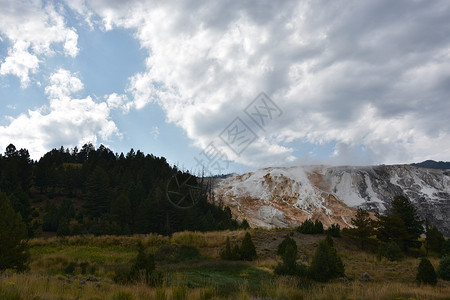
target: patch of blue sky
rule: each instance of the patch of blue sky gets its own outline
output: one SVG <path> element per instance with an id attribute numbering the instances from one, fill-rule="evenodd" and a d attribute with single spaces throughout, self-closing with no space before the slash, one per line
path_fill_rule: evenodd
<path id="1" fill-rule="evenodd" d="M 102 97 L 108 94 L 115 93 L 122 94 L 127 87 L 129 77 L 137 73 L 145 70 L 145 64 L 146 52 L 139 47 L 138 41 L 133 38 L 132 31 L 123 29 L 116 29 L 109 31 L 103 32 L 99 30 L 89 30 L 85 28 L 80 28 L 78 43 L 80 52 L 75 59 L 75 65 L 85 86 L 85 90 L 87 94 Z"/>

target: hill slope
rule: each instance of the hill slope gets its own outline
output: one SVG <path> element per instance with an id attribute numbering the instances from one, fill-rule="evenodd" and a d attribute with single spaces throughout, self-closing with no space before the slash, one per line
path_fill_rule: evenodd
<path id="1" fill-rule="evenodd" d="M 247 219 L 251 225 L 268 228 L 275 227 L 295 226 L 309 217 L 313 219 L 319 219 L 326 225 L 337 223 L 343 226 L 348 226 L 356 208 L 361 207 L 373 212 L 384 212 L 389 206 L 390 201 L 397 195 L 404 194 L 409 197 L 414 204 L 422 218 L 426 218 L 448 236 L 450 232 L 450 173 L 440 170 L 418 168 L 407 165 L 352 167 L 300 166 L 285 168 L 267 168 L 221 180 L 215 189 L 215 194 L 217 199 L 230 207 L 235 215 L 242 219 Z"/>

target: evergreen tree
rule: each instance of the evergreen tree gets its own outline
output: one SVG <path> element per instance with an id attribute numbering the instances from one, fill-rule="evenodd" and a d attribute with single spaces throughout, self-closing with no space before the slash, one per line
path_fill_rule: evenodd
<path id="1" fill-rule="evenodd" d="M 419 248 L 422 245 L 417 240 L 424 231 L 423 226 L 423 221 L 419 219 L 415 208 L 411 202 L 407 197 L 402 195 L 400 196 L 396 196 L 391 203 L 390 216 L 398 216 L 404 221 L 405 230 L 407 234 L 404 239 L 403 243 L 405 251 L 409 247 Z"/>
<path id="2" fill-rule="evenodd" d="M 286 236 L 282 242 L 278 245 L 277 250 L 277 255 L 283 256 L 287 246 L 290 245 L 294 248 L 296 253 L 297 253 L 297 245 L 295 241 L 295 240 L 288 236 Z"/>
<path id="3" fill-rule="evenodd" d="M 226 246 L 224 251 L 222 251 L 220 255 L 223 260 L 232 260 L 233 256 L 231 246 L 229 237 L 227 237 L 226 242 Z"/>
<path id="4" fill-rule="evenodd" d="M 450 257 L 450 239 L 448 239 L 444 241 L 441 248 L 441 255 L 444 256 L 449 255 Z"/>
<path id="5" fill-rule="evenodd" d="M 132 266 L 131 271 L 131 277 L 135 279 L 138 279 L 140 275 L 144 275 L 145 277 L 146 282 L 149 283 L 150 281 L 150 277 L 152 273 L 155 269 L 155 265 L 154 256 L 151 254 L 147 254 L 143 245 L 140 241 L 138 244 L 138 254 L 134 263 Z"/>
<path id="6" fill-rule="evenodd" d="M 317 220 L 315 222 L 311 221 L 313 220 L 307 219 L 297 228 L 297 231 L 304 234 L 321 234 L 324 232 L 323 225 L 321 221 Z"/>
<path id="7" fill-rule="evenodd" d="M 436 226 L 430 226 L 427 220 L 425 222 L 425 233 L 426 237 L 424 245 L 426 249 L 426 254 L 427 256 L 429 250 L 433 251 L 437 253 L 441 253 L 443 244 L 445 240 L 445 239 L 442 233 L 438 230 Z"/>
<path id="8" fill-rule="evenodd" d="M 351 219 L 351 223 L 354 227 L 346 230 L 349 237 L 358 241 L 360 245 L 360 248 L 364 250 L 371 236 L 375 234 L 374 223 L 370 217 L 369 213 L 363 209 L 359 208 L 354 218 Z"/>
<path id="9" fill-rule="evenodd" d="M 25 224 L 22 221 L 20 214 L 15 213 L 7 197 L 4 193 L 0 192 L 0 211 L 3 215 L 0 219 L 0 271 L 11 268 L 20 271 L 27 269 L 28 259 L 29 261 L 28 244 L 24 241 L 27 237 L 27 232 Z"/>
<path id="10" fill-rule="evenodd" d="M 251 236 L 248 232 L 246 232 L 240 248 L 241 259 L 249 261 L 253 260 L 257 256 L 256 249 L 253 243 Z"/>
<path id="11" fill-rule="evenodd" d="M 92 173 L 87 179 L 85 188 L 86 192 L 85 197 L 86 201 L 84 206 L 87 214 L 95 218 L 98 218 L 107 212 L 108 212 L 110 196 L 109 181 L 109 177 L 103 168 L 97 166 Z"/>
<path id="12" fill-rule="evenodd" d="M 250 228 L 250 226 L 247 220 L 245 219 L 243 219 L 243 220 L 239 227 L 242 229 L 246 230 Z"/>
<path id="13" fill-rule="evenodd" d="M 333 224 L 325 231 L 329 234 L 334 237 L 339 237 L 341 236 L 341 232 L 340 225 L 338 224 Z"/>
<path id="14" fill-rule="evenodd" d="M 326 282 L 334 278 L 344 276 L 344 266 L 341 259 L 338 255 L 336 249 L 332 246 L 326 240 L 322 240 L 319 244 L 315 252 L 310 266 L 308 271 L 311 278 L 317 281 Z"/>
<path id="15" fill-rule="evenodd" d="M 291 275 L 304 276 L 306 273 L 306 267 L 302 264 L 298 264 L 296 260 L 297 258 L 297 245 L 295 241 L 291 238 L 288 235 L 278 246 L 277 254 L 282 257 L 282 263 L 278 265 L 275 269 L 275 273 L 281 275 Z"/>
<path id="16" fill-rule="evenodd" d="M 440 261 L 437 271 L 437 276 L 438 274 L 439 278 L 449 281 L 450 281 L 450 256 L 444 256 Z"/>
<path id="17" fill-rule="evenodd" d="M 407 249 L 407 245 L 406 241 L 410 238 L 403 220 L 399 215 L 393 215 L 385 216 L 377 215 L 378 219 L 377 226 L 377 238 L 381 241 L 385 243 L 394 242 L 404 251 Z"/>
<path id="18" fill-rule="evenodd" d="M 418 271 L 416 276 L 416 280 L 419 282 L 427 284 L 436 285 L 437 281 L 437 276 L 435 271 L 434 268 L 429 260 L 425 258 L 422 258 L 418 268 Z"/>

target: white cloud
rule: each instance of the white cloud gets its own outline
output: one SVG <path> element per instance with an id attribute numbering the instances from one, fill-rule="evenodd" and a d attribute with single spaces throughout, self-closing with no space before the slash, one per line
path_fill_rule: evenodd
<path id="1" fill-rule="evenodd" d="M 364 146 L 370 156 L 367 160 L 376 163 L 390 163 L 416 161 L 429 158 L 450 160 L 449 148 L 450 132 L 449 72 L 450 26 L 450 5 L 447 1 L 399 3 L 393 5 L 391 1 L 284 1 L 181 3 L 162 1 L 114 2 L 98 0 L 85 3 L 90 11 L 100 16 L 105 31 L 120 27 L 133 29 L 142 47 L 148 51 L 147 70 L 130 78 L 130 87 L 127 91 L 133 98 L 125 104 L 129 108 L 141 109 L 151 102 L 157 102 L 166 112 L 168 120 L 183 128 L 197 146 L 205 147 L 216 138 L 223 128 L 237 116 L 242 116 L 245 107 L 259 92 L 265 91 L 286 113 L 268 129 L 238 158 L 224 147 L 230 156 L 240 162 L 253 165 L 292 161 L 293 149 L 285 143 L 299 141 L 319 144 L 336 142 L 336 155 L 351 164 L 356 149 Z"/>
<path id="2" fill-rule="evenodd" d="M 50 85 L 45 88 L 45 93 L 48 94 L 50 99 L 64 99 L 68 97 L 72 94 L 76 92 L 80 91 L 85 87 L 79 78 L 72 76 L 71 72 L 67 70 L 63 69 L 59 69 L 57 72 L 53 73 L 50 77 Z"/>
<path id="3" fill-rule="evenodd" d="M 120 95 L 116 93 L 113 93 L 104 97 L 108 100 L 107 101 L 108 107 L 115 109 L 116 108 L 121 108 L 126 111 L 127 109 L 125 105 L 128 99 L 129 98 L 125 95 L 124 94 Z"/>
<path id="4" fill-rule="evenodd" d="M 83 87 L 82 82 L 67 70 L 60 69 L 50 77 L 50 85 L 45 89 L 50 99 L 50 106 L 44 106 L 34 110 L 29 110 L 15 118 L 9 117 L 8 125 L 0 126 L 0 147 L 5 148 L 9 143 L 13 143 L 19 148 L 27 148 L 34 159 L 38 159 L 50 149 L 62 146 L 79 146 L 88 142 L 96 144 L 99 140 L 106 141 L 115 136 L 120 136 L 119 130 L 110 117 L 110 110 L 105 102 L 97 103 L 89 96 L 82 99 L 71 98 L 73 93 L 80 91 Z"/>
<path id="5" fill-rule="evenodd" d="M 38 1 L 12 1 L 0 0 L 0 34 L 10 42 L 12 46 L 8 51 L 8 56 L 1 62 L 0 71 L 0 75 L 12 74 L 20 78 L 22 87 L 26 87 L 30 82 L 30 74 L 37 72 L 39 65 L 46 56 L 54 55 L 59 50 L 54 46 L 62 45 L 61 51 L 64 55 L 75 57 L 79 51 L 77 44 L 78 36 L 74 28 L 68 28 L 65 23 L 60 7 L 56 7 L 50 3 Z"/>

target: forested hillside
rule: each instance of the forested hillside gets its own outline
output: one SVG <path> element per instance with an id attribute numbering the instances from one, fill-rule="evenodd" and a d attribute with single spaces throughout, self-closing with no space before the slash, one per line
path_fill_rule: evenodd
<path id="1" fill-rule="evenodd" d="M 27 226 L 29 236 L 39 236 L 43 232 L 55 232 L 59 235 L 90 234 L 125 234 L 154 232 L 164 234 L 185 230 L 197 230 L 202 231 L 238 228 L 238 224 L 232 217 L 229 209 L 215 206 L 207 202 L 205 193 L 199 193 L 196 197 L 195 205 L 173 205 L 166 196 L 167 187 L 174 184 L 173 176 L 177 177 L 178 182 L 185 182 L 194 187 L 198 186 L 196 178 L 169 165 L 164 157 L 158 157 L 131 149 L 127 154 L 117 154 L 102 145 L 97 149 L 91 144 L 86 144 L 80 149 L 54 149 L 46 154 L 38 161 L 31 160 L 28 151 L 24 149 L 17 150 L 12 144 L 7 147 L 4 155 L 0 155 L 0 191 L 5 193 L 15 211 L 20 213 Z"/>

